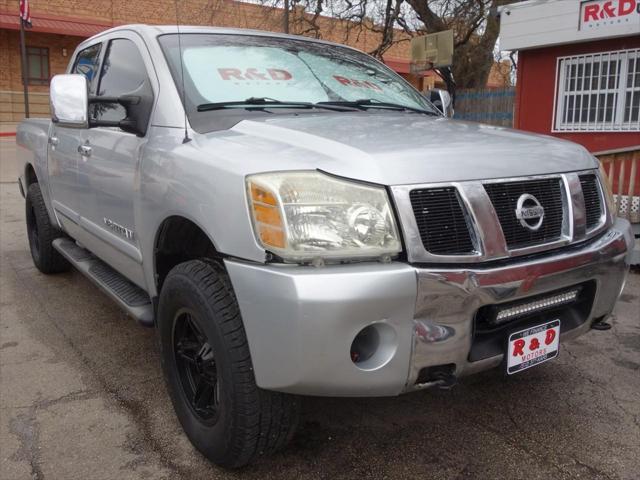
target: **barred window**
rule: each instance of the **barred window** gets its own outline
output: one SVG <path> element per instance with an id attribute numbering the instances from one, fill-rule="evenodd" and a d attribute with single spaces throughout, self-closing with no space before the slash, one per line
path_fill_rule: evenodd
<path id="1" fill-rule="evenodd" d="M 557 79 L 557 92 L 554 131 L 640 131 L 640 49 L 633 49 L 558 58 Z"/>

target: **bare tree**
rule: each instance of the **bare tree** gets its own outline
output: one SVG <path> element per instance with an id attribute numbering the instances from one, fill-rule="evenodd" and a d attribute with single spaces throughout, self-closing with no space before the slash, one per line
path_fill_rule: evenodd
<path id="1" fill-rule="evenodd" d="M 514 0 L 406 0 L 423 26 L 423 33 L 431 33 L 450 29 L 454 30 L 454 53 L 452 70 L 458 86 L 462 88 L 481 88 L 486 85 L 494 60 L 494 49 L 499 32 L 499 21 L 497 15 L 498 7 L 514 2 Z"/>
<path id="2" fill-rule="evenodd" d="M 348 44 L 357 41 L 362 32 L 368 31 L 376 34 L 377 44 L 368 53 L 380 58 L 395 44 L 408 41 L 412 36 L 452 29 L 454 33 L 454 53 L 452 70 L 459 88 L 480 88 L 486 85 L 494 60 L 494 49 L 499 32 L 498 7 L 522 0 L 288 0 L 297 12 L 291 32 L 321 38 L 326 34 L 327 22 L 321 23 L 322 16 L 329 17 L 339 24 L 344 36 L 343 41 Z M 253 0 L 269 6 L 282 8 L 285 0 Z"/>

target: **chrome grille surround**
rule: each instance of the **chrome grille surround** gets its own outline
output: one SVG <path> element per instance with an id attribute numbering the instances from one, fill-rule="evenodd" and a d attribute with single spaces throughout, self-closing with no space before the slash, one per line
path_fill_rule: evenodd
<path id="1" fill-rule="evenodd" d="M 585 204 L 585 207 L 591 206 L 591 211 L 587 208 L 586 223 L 587 233 L 597 228 L 605 221 L 606 211 L 606 203 L 603 192 L 602 185 L 599 180 L 599 177 L 594 173 L 579 175 Z"/>
<path id="2" fill-rule="evenodd" d="M 602 179 L 597 169 L 569 173 L 459 182 L 390 186 L 404 237 L 408 261 L 412 263 L 476 263 L 510 258 L 542 252 L 586 240 L 597 235 L 612 224 L 613 220 L 602 194 Z M 484 185 L 499 182 L 503 183 L 540 180 L 559 178 L 562 182 L 563 223 L 560 237 L 556 241 L 519 248 L 509 249 L 498 217 Z M 417 189 L 432 189 L 452 186 L 457 189 L 474 243 L 475 251 L 468 254 L 454 255 L 439 255 L 429 252 L 425 249 L 411 203 L 410 192 Z M 598 188 L 601 194 L 600 202 L 603 214 L 600 223 L 587 231 L 585 203 L 580 180 L 580 175 L 595 174 L 598 179 Z"/>

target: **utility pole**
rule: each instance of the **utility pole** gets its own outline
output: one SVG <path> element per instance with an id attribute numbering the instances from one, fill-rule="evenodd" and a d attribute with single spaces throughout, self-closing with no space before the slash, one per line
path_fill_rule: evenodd
<path id="1" fill-rule="evenodd" d="M 28 67 L 26 50 L 25 35 L 24 20 L 20 17 L 20 38 L 21 60 L 21 65 L 23 84 L 24 100 L 25 118 L 30 118 L 29 106 L 28 87 L 29 67 Z"/>
<path id="2" fill-rule="evenodd" d="M 289 0 L 284 0 L 283 31 L 288 34 L 289 32 Z"/>

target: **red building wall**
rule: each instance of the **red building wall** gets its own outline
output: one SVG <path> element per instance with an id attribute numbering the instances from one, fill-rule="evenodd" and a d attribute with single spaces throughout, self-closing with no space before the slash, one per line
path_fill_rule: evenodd
<path id="1" fill-rule="evenodd" d="M 640 132 L 551 132 L 554 115 L 554 103 L 557 57 L 636 48 L 640 48 L 640 36 L 603 40 L 520 51 L 518 55 L 517 86 L 514 127 L 519 129 L 556 136 L 582 144 L 591 152 L 595 152 L 640 145 Z"/>

